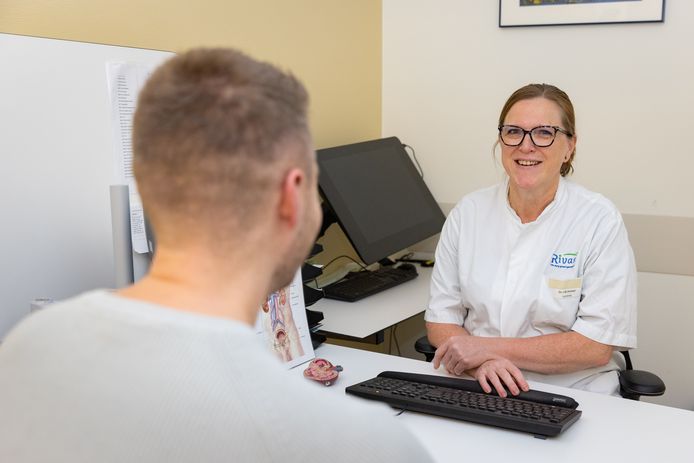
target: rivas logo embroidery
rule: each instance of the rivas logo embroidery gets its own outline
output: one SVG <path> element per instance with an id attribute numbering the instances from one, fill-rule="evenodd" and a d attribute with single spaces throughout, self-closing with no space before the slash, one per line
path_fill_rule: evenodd
<path id="1" fill-rule="evenodd" d="M 569 269 L 574 268 L 577 258 L 578 252 L 572 253 L 565 253 L 561 254 L 553 253 L 552 256 L 550 265 L 557 268 Z"/>

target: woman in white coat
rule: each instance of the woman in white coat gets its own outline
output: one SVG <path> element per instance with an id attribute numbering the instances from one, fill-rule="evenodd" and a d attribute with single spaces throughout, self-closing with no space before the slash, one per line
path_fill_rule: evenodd
<path id="1" fill-rule="evenodd" d="M 436 264 L 432 278 L 430 303 L 425 315 L 429 340 L 437 349 L 433 364 L 457 375 L 466 373 L 475 377 L 487 392 L 494 388 L 503 396 L 528 389 L 526 378 L 615 395 L 618 391 L 618 370 L 624 367 L 618 350 L 636 347 L 636 272 L 633 254 L 620 213 L 608 199 L 564 179 L 573 171 L 572 164 L 576 151 L 575 117 L 572 103 L 566 93 L 549 84 L 531 84 L 519 89 L 510 96 L 500 113 L 498 129 L 502 163 L 508 178 L 501 184 L 466 195 L 451 212 L 444 226 L 436 253 Z"/>

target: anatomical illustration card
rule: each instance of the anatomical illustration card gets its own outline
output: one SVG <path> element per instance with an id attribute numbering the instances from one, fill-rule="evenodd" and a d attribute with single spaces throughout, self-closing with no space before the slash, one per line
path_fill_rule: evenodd
<path id="1" fill-rule="evenodd" d="M 290 368 L 310 360 L 315 356 L 312 345 L 306 315 L 300 269 L 290 285 L 270 294 L 262 306 L 256 324 L 256 329 L 259 334 L 263 335 L 270 349 Z"/>

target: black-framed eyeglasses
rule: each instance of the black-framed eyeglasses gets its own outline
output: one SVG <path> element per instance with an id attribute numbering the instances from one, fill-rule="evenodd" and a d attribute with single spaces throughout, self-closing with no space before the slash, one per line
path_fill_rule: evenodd
<path id="1" fill-rule="evenodd" d="M 520 127 L 512 125 L 502 125 L 498 127 L 501 140 L 505 145 L 514 147 L 522 144 L 526 135 L 529 134 L 531 140 L 536 147 L 547 147 L 552 145 L 558 132 L 563 133 L 569 137 L 573 137 L 573 134 L 557 126 L 538 126 L 529 130 L 526 130 Z"/>

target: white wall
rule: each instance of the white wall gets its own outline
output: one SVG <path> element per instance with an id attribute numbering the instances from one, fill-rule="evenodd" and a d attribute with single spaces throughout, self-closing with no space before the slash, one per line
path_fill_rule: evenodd
<path id="1" fill-rule="evenodd" d="M 128 61 L 157 63 L 171 54 L 157 51 L 0 34 L 0 125 L 3 129 L 0 138 L 0 154 L 4 163 L 0 194 L 0 208 L 3 218 L 0 234 L 0 340 L 29 311 L 31 299 L 45 297 L 60 300 L 90 289 L 115 286 L 109 188 L 116 179 L 110 108 L 106 72 L 106 61 Z"/>
<path id="2" fill-rule="evenodd" d="M 694 144 L 685 142 L 692 130 L 694 101 L 694 62 L 692 58 L 694 2 L 672 0 L 667 3 L 665 23 L 511 28 L 498 28 L 498 2 L 442 0 L 423 2 L 415 0 L 383 0 L 383 135 L 397 135 L 417 150 L 435 196 L 441 202 L 456 202 L 463 194 L 499 179 L 491 160 L 491 148 L 495 140 L 498 114 L 504 101 L 514 89 L 531 82 L 554 83 L 569 93 L 576 107 L 579 139 L 575 180 L 610 197 L 623 212 L 694 217 L 694 183 L 689 181 L 694 165 Z"/>
<path id="3" fill-rule="evenodd" d="M 694 300 L 694 277 L 640 272 L 638 276 L 639 288 L 638 294 L 639 304 L 638 335 L 639 348 L 631 354 L 635 367 L 653 372 L 659 375 L 666 384 L 667 390 L 665 396 L 647 401 L 694 410 L 694 361 L 692 361 L 692 331 L 694 327 L 694 312 L 692 304 Z"/>
<path id="4" fill-rule="evenodd" d="M 664 23 L 513 28 L 498 28 L 498 2 L 442 0 L 424 2 L 413 0 L 383 0 L 383 136 L 396 135 L 416 149 L 427 183 L 440 203 L 455 203 L 464 194 L 500 180 L 503 170 L 492 158 L 498 114 L 506 98 L 515 89 L 532 81 L 556 84 L 570 95 L 576 108 L 578 141 L 574 180 L 611 198 L 623 213 L 659 216 L 677 216 L 694 220 L 694 144 L 688 142 L 694 126 L 694 60 L 691 53 L 694 42 L 694 2 L 673 0 L 667 1 Z M 641 273 L 639 338 L 643 349 L 635 354 L 638 367 L 660 373 L 668 385 L 668 393 L 657 402 L 694 409 L 694 373 L 683 337 L 691 326 L 694 303 L 694 277 Z M 692 241 L 684 241 L 681 246 L 691 249 Z M 679 327 L 673 336 L 672 325 Z"/>

